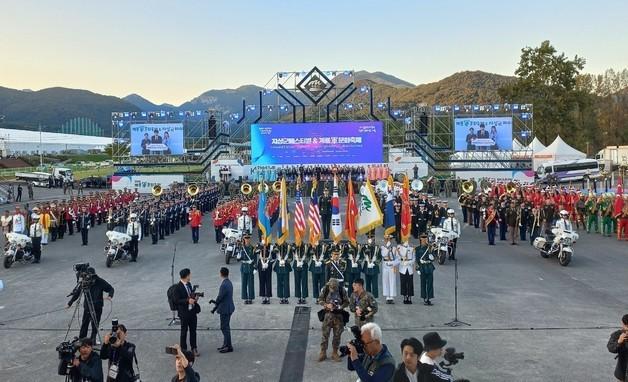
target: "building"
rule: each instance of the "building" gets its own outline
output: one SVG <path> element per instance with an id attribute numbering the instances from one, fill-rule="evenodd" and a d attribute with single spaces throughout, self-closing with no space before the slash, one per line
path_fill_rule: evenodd
<path id="1" fill-rule="evenodd" d="M 56 133 L 11 129 L 0 128 L 0 152 L 2 156 L 15 155 L 32 155 L 39 154 L 40 150 L 45 154 L 49 154 L 60 153 L 64 151 L 73 151 L 104 150 L 105 146 L 112 143 L 112 137 L 101 137 L 81 135 Z"/>

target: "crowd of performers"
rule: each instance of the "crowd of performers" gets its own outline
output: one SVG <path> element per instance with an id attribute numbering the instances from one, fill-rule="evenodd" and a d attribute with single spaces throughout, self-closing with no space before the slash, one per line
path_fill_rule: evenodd
<path id="1" fill-rule="evenodd" d="M 459 200 L 463 215 L 463 221 L 467 224 L 488 233 L 489 244 L 494 244 L 497 234 L 502 241 L 508 240 L 512 244 L 529 240 L 532 244 L 535 238 L 543 235 L 559 221 L 565 221 L 569 230 L 584 230 L 588 233 L 598 233 L 608 237 L 615 235 L 619 241 L 628 239 L 628 195 L 623 194 L 621 184 L 615 193 L 605 193 L 597 195 L 591 191 L 587 194 L 570 187 L 557 187 L 519 186 L 512 184 L 495 183 L 485 192 L 460 194 Z"/>

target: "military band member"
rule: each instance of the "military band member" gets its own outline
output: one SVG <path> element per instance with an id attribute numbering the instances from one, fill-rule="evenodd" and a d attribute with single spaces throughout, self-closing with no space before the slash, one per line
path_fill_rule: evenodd
<path id="1" fill-rule="evenodd" d="M 307 259 L 308 253 L 308 245 L 303 243 L 299 245 L 294 244 L 292 252 L 293 258 L 292 268 L 294 273 L 294 281 L 295 295 L 298 299 L 298 304 L 305 304 L 308 296 L 308 263 Z"/>
<path id="2" fill-rule="evenodd" d="M 289 304 L 288 298 L 290 297 L 290 288 L 289 277 L 292 270 L 290 262 L 291 248 L 287 243 L 282 243 L 284 244 L 275 246 L 277 258 L 273 268 L 277 275 L 277 295 L 280 299 L 280 304 Z"/>
<path id="3" fill-rule="evenodd" d="M 497 209 L 497 215 L 496 217 L 498 222 L 499 228 L 500 241 L 506 241 L 507 226 L 506 221 L 506 212 L 507 208 L 505 199 L 500 202 L 500 206 Z"/>
<path id="4" fill-rule="evenodd" d="M 151 207 L 149 219 L 149 229 L 151 237 L 152 243 L 153 245 L 157 244 L 158 240 L 159 228 L 159 219 L 160 221 L 159 213 L 155 211 L 154 207 Z"/>
<path id="5" fill-rule="evenodd" d="M 412 304 L 411 298 L 414 296 L 414 291 L 413 276 L 415 267 L 414 250 L 410 247 L 407 241 L 402 245 L 397 246 L 397 254 L 399 258 L 400 289 L 400 293 L 404 298 L 404 304 Z"/>
<path id="6" fill-rule="evenodd" d="M 531 211 L 528 222 L 529 229 L 530 235 L 530 243 L 533 244 L 534 240 L 540 235 L 541 215 L 541 211 L 538 206 L 534 205 Z"/>
<path id="7" fill-rule="evenodd" d="M 314 241 L 309 247 L 309 258 L 310 256 L 309 270 L 311 273 L 312 278 L 313 294 L 314 299 L 318 299 L 320 293 L 325 283 L 325 264 L 326 260 L 324 250 L 325 252 L 325 245 L 321 243 L 320 245 L 318 241 Z"/>
<path id="8" fill-rule="evenodd" d="M 374 244 L 372 234 L 370 234 L 367 240 L 367 244 L 361 247 L 363 261 L 363 272 L 365 276 L 366 286 L 366 290 L 371 293 L 372 293 L 375 298 L 379 297 L 378 281 L 380 270 L 379 265 L 380 261 L 379 246 Z"/>
<path id="9" fill-rule="evenodd" d="M 320 212 L 323 235 L 325 240 L 329 239 L 330 232 L 331 218 L 332 213 L 331 198 L 329 195 L 329 189 L 325 186 L 323 194 L 319 199 L 319 208 Z"/>
<path id="10" fill-rule="evenodd" d="M 497 216 L 497 212 L 492 202 L 488 207 L 485 212 L 485 217 L 484 219 L 486 227 L 489 245 L 495 245 L 495 240 L 497 224 L 498 217 Z"/>
<path id="11" fill-rule="evenodd" d="M 260 292 L 259 295 L 263 299 L 261 304 L 270 304 L 270 299 L 272 296 L 272 270 L 275 259 L 275 253 L 272 245 L 266 245 L 262 243 L 259 243 L 256 249 L 257 265 Z"/>
<path id="12" fill-rule="evenodd" d="M 326 263 L 326 276 L 328 281 L 333 278 L 339 281 L 342 287 L 343 283 L 344 285 L 346 267 L 347 265 L 345 260 L 341 258 L 340 252 L 339 248 L 335 247 L 331 251 L 331 258 Z"/>
<path id="13" fill-rule="evenodd" d="M 589 195 L 585 203 L 585 208 L 587 215 L 587 223 L 586 230 L 589 234 L 593 225 L 595 226 L 594 233 L 598 231 L 599 229 L 597 203 L 597 199 L 593 193 L 594 192 L 589 192 Z"/>
<path id="14" fill-rule="evenodd" d="M 399 260 L 395 253 L 395 249 L 392 245 L 391 238 L 392 240 L 392 235 L 385 235 L 385 244 L 381 246 L 380 251 L 382 259 L 382 273 L 383 295 L 386 299 L 386 304 L 394 304 L 394 298 L 396 295 L 396 278 L 397 268 L 399 264 Z"/>
<path id="15" fill-rule="evenodd" d="M 347 261 L 347 268 L 345 273 L 346 279 L 346 284 L 350 289 L 352 284 L 355 279 L 361 278 L 362 266 L 362 259 L 360 258 L 359 247 L 354 247 L 351 243 L 347 243 L 344 249 L 344 254 L 343 258 Z"/>
<path id="16" fill-rule="evenodd" d="M 350 297 L 350 306 L 349 304 L 350 311 L 354 313 L 355 325 L 359 327 L 369 322 L 373 322 L 374 316 L 378 310 L 377 302 L 372 294 L 368 292 L 364 289 L 364 280 L 360 278 L 353 280 L 352 287 L 353 292 Z"/>
<path id="17" fill-rule="evenodd" d="M 159 232 L 159 239 L 163 241 L 165 237 L 169 235 L 168 214 L 168 203 L 164 202 L 160 213 Z"/>
<path id="18" fill-rule="evenodd" d="M 240 270 L 241 272 L 241 278 L 242 286 L 241 297 L 245 304 L 251 304 L 255 296 L 254 287 L 254 275 L 255 265 L 257 262 L 256 252 L 250 242 L 251 234 L 244 234 L 244 243 L 242 247 L 242 257 Z"/>
<path id="19" fill-rule="evenodd" d="M 433 264 L 434 258 L 428 243 L 428 239 L 427 235 L 422 235 L 420 238 L 420 244 L 415 251 L 415 257 L 418 263 L 418 270 L 420 274 L 421 288 L 421 297 L 424 301 L 424 305 L 432 305 L 430 299 L 434 298 L 433 279 L 433 273 L 435 268 Z"/>
<path id="20" fill-rule="evenodd" d="M 324 361 L 327 357 L 326 353 L 328 346 L 330 331 L 333 330 L 332 349 L 333 347 L 332 359 L 339 363 L 341 359 L 337 349 L 339 349 L 342 332 L 346 323 L 345 318 L 349 313 L 343 310 L 349 305 L 349 299 L 345 290 L 337 279 L 332 278 L 325 285 L 318 300 L 318 304 L 324 307 L 322 322 L 322 335 L 321 348 L 318 360 L 320 362 Z"/>

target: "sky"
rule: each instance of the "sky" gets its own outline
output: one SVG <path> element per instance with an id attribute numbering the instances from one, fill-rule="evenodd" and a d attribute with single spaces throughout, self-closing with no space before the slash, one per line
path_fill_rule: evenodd
<path id="1" fill-rule="evenodd" d="M 218 1 L 210 0 L 87 0 L 3 0 L 0 9 L 0 86 L 35 90 L 56 86 L 87 89 L 98 93 L 122 97 L 135 92 L 155 103 L 181 104 L 210 89 L 235 88 L 244 84 L 266 85 L 277 72 L 310 70 L 315 65 L 324 70 L 354 70 L 383 71 L 415 84 L 434 82 L 459 71 L 479 70 L 513 76 L 523 46 L 537 46 L 546 39 L 570 57 L 577 55 L 587 59 L 585 73 L 600 73 L 609 68 L 619 69 L 628 68 L 628 0 L 556 0 L 498 1 L 406 0 L 372 1 L 321 0 L 315 1 L 283 0 Z"/>

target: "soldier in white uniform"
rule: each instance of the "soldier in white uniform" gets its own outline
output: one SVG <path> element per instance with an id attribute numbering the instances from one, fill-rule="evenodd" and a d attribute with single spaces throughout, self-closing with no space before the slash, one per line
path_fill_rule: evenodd
<path id="1" fill-rule="evenodd" d="M 386 304 L 394 304 L 394 298 L 396 295 L 396 276 L 397 268 L 399 264 L 399 260 L 396 254 L 395 248 L 391 244 L 392 235 L 385 235 L 385 244 L 381 246 L 382 266 L 382 273 L 383 295 L 386 299 Z"/>
<path id="2" fill-rule="evenodd" d="M 414 294 L 413 273 L 414 275 L 415 262 L 414 251 L 412 247 L 410 247 L 407 241 L 402 245 L 397 246 L 398 257 L 399 259 L 400 289 L 400 293 L 404 298 L 404 304 L 412 304 L 411 298 L 412 298 Z"/>
<path id="3" fill-rule="evenodd" d="M 238 218 L 238 229 L 243 235 L 252 233 L 252 222 L 251 218 L 248 214 L 248 207 L 242 207 L 240 216 Z"/>
<path id="4" fill-rule="evenodd" d="M 461 232 L 461 228 L 460 224 L 456 218 L 454 217 L 455 213 L 453 209 L 447 209 L 447 217 L 444 221 L 442 226 L 443 230 L 447 230 L 451 232 L 455 233 L 455 237 L 453 240 L 452 249 L 451 253 L 449 257 L 450 260 L 455 260 L 456 251 L 458 238 Z"/>

